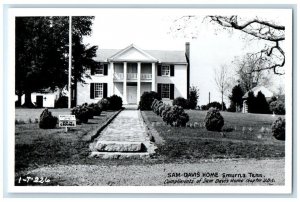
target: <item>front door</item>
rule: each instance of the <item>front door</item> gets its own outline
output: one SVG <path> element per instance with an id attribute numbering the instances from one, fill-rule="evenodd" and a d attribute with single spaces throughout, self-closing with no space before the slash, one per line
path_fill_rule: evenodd
<path id="1" fill-rule="evenodd" d="M 127 100 L 128 104 L 137 104 L 137 86 L 127 86 Z"/>

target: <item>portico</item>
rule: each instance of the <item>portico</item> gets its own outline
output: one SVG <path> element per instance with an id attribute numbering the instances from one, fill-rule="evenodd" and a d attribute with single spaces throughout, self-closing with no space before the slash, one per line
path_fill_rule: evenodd
<path id="1" fill-rule="evenodd" d="M 110 64 L 110 68 L 111 82 L 115 84 L 118 83 L 122 83 L 122 90 L 116 88 L 112 84 L 111 94 L 119 94 L 122 98 L 124 104 L 139 104 L 141 94 L 145 91 L 149 91 L 150 90 L 155 91 L 156 81 L 155 82 L 156 68 L 156 64 L 158 60 L 144 51 L 132 45 L 125 49 L 120 51 L 114 55 L 108 58 Z M 150 89 L 148 89 L 148 84 L 152 85 Z M 128 97 L 128 91 L 130 91 L 130 97 Z M 134 103 L 133 97 L 137 99 Z M 136 93 L 133 95 L 133 91 Z"/>
<path id="2" fill-rule="evenodd" d="M 112 94 L 118 94 L 122 97 L 124 104 L 139 104 L 141 94 L 145 91 L 155 91 L 156 81 L 155 82 L 156 69 L 156 65 L 154 61 L 150 63 L 146 61 L 141 62 L 136 60 L 136 62 L 132 61 L 133 62 L 110 62 L 110 69 L 114 71 L 111 72 L 112 77 L 111 80 L 115 85 L 119 85 L 118 89 L 116 89 L 112 85 Z M 122 84 L 122 89 L 120 89 L 120 84 Z"/>

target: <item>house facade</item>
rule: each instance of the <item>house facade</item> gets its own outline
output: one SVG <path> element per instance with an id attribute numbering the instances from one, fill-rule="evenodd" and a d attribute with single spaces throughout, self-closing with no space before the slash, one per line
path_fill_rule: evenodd
<path id="1" fill-rule="evenodd" d="M 77 106 L 84 103 L 95 103 L 104 98 L 115 94 L 121 97 L 123 101 L 123 104 L 138 104 L 140 100 L 140 96 L 146 91 L 154 91 L 158 92 L 164 102 L 171 103 L 173 99 L 180 96 L 181 97 L 187 98 L 189 89 L 189 64 L 188 66 L 189 51 L 172 51 L 150 50 L 143 50 L 133 45 L 133 44 L 121 50 L 103 49 L 98 50 L 96 59 L 99 63 L 98 67 L 94 69 L 89 69 L 86 73 L 91 77 L 85 80 L 85 84 L 78 82 L 76 88 L 75 97 Z M 189 49 L 189 44 L 187 43 L 185 47 Z"/>

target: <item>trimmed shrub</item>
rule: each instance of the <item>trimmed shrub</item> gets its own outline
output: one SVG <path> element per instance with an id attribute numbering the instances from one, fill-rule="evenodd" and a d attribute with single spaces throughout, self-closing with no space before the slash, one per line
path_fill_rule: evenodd
<path id="1" fill-rule="evenodd" d="M 166 105 L 164 109 L 164 110 L 161 111 L 163 112 L 159 115 L 163 118 L 165 117 L 167 112 L 171 110 L 171 106 L 167 105 Z"/>
<path id="2" fill-rule="evenodd" d="M 90 115 L 90 112 L 86 105 L 82 105 L 80 106 L 75 107 L 71 110 L 71 114 L 76 116 L 76 122 L 79 123 L 87 123 Z"/>
<path id="3" fill-rule="evenodd" d="M 58 98 L 55 103 L 55 108 L 68 108 L 68 97 L 66 96 L 62 96 Z"/>
<path id="4" fill-rule="evenodd" d="M 173 103 L 173 107 L 175 105 L 180 106 L 184 109 L 187 109 L 188 107 L 188 102 L 185 98 L 181 97 L 178 97 L 174 99 L 172 105 Z"/>
<path id="5" fill-rule="evenodd" d="M 116 95 L 112 95 L 112 96 L 108 98 L 109 102 L 109 107 L 107 107 L 111 110 L 120 110 L 122 108 L 123 102 L 121 97 Z"/>
<path id="6" fill-rule="evenodd" d="M 151 105 L 152 112 L 153 110 L 154 112 L 154 106 L 157 104 L 158 100 L 156 99 L 154 99 Z"/>
<path id="7" fill-rule="evenodd" d="M 52 116 L 52 114 L 47 108 L 45 109 L 44 109 L 40 116 L 39 127 L 43 129 L 51 129 L 55 128 L 58 120 L 58 118 L 54 116 Z"/>
<path id="8" fill-rule="evenodd" d="M 159 106 L 163 104 L 163 102 L 162 101 L 154 100 L 153 103 L 153 112 L 157 114 L 159 113 L 158 110 Z"/>
<path id="9" fill-rule="evenodd" d="M 210 108 L 207 113 L 204 121 L 206 129 L 209 131 L 221 131 L 221 130 L 224 125 L 224 119 L 220 113 L 220 111 L 218 109 L 214 108 Z"/>
<path id="10" fill-rule="evenodd" d="M 271 128 L 272 130 L 272 135 L 278 140 L 285 140 L 285 119 L 282 119 L 280 116 L 278 119 L 274 121 Z"/>
<path id="11" fill-rule="evenodd" d="M 156 104 L 155 109 L 154 113 L 155 112 L 158 116 L 160 114 L 159 109 L 165 105 L 162 101 L 160 101 Z"/>
<path id="12" fill-rule="evenodd" d="M 94 114 L 93 109 L 94 108 L 90 107 L 87 103 L 85 103 L 81 106 L 87 108 L 88 112 L 88 119 L 93 119 Z"/>
<path id="13" fill-rule="evenodd" d="M 97 102 L 99 103 L 97 103 L 100 108 L 104 111 L 107 111 L 109 108 L 110 102 L 108 98 L 103 98 L 99 101 Z"/>
<path id="14" fill-rule="evenodd" d="M 276 113 L 274 114 L 283 115 L 285 114 L 285 105 L 282 101 L 276 100 L 278 101 L 272 101 L 270 104 L 270 111 Z"/>
<path id="15" fill-rule="evenodd" d="M 169 125 L 179 127 L 179 126 L 182 127 L 186 126 L 186 124 L 189 120 L 189 118 L 188 114 L 184 112 L 183 108 L 180 106 L 175 105 L 175 106 L 168 108 L 163 114 L 163 121 L 167 123 Z"/>
<path id="16" fill-rule="evenodd" d="M 101 107 L 97 104 L 93 103 L 89 104 L 88 107 L 92 109 L 93 115 L 94 116 L 100 116 L 102 111 Z"/>
<path id="17" fill-rule="evenodd" d="M 141 97 L 140 100 L 138 109 L 143 110 L 151 110 L 152 108 L 152 104 L 155 99 L 160 100 L 161 100 L 161 99 L 158 93 L 153 91 L 149 91 L 151 92 L 144 92 Z"/>
<path id="18" fill-rule="evenodd" d="M 215 108 L 219 110 L 222 110 L 222 106 L 221 103 L 215 101 L 213 102 L 212 102 L 206 105 L 202 105 L 201 108 L 203 110 L 209 110 L 211 108 Z M 224 102 L 223 103 L 223 109 L 226 110 L 226 106 Z"/>

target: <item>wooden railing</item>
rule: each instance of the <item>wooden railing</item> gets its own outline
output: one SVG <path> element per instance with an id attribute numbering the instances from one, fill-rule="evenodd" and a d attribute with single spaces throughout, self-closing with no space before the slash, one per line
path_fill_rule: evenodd
<path id="1" fill-rule="evenodd" d="M 127 73 L 127 80 L 137 80 L 137 73 Z M 114 79 L 117 80 L 123 80 L 124 78 L 124 74 L 122 73 L 114 73 Z M 151 80 L 152 78 L 152 74 L 141 74 L 141 80 Z"/>

